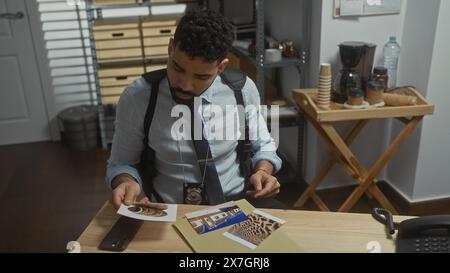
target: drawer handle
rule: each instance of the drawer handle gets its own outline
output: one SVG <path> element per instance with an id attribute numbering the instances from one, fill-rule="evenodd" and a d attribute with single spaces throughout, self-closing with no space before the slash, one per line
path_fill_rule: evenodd
<path id="1" fill-rule="evenodd" d="M 112 36 L 115 37 L 123 37 L 124 35 L 124 33 L 112 33 Z"/>
<path id="2" fill-rule="evenodd" d="M 169 33 L 170 34 L 171 33 L 171 29 L 167 29 L 163 30 L 160 30 L 160 34 L 168 34 Z"/>
<path id="3" fill-rule="evenodd" d="M 116 80 L 125 80 L 129 77 L 125 76 L 120 76 L 116 77 Z"/>

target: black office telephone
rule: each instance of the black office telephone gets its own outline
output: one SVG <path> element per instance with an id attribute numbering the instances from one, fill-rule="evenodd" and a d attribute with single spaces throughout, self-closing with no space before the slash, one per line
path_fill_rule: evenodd
<path id="1" fill-rule="evenodd" d="M 387 210 L 379 208 L 375 208 L 372 213 L 373 217 L 380 222 L 386 225 L 388 234 L 391 235 L 395 234 L 395 230 L 398 230 L 396 241 L 396 252 L 403 253 L 450 253 L 450 215 L 443 215 L 427 216 L 406 220 L 400 223 L 393 222 L 392 214 Z"/>

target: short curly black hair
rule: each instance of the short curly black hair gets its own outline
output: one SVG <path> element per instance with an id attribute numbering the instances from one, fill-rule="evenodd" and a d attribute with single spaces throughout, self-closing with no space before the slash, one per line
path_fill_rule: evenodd
<path id="1" fill-rule="evenodd" d="M 174 35 L 174 46 L 185 52 L 192 58 L 201 57 L 208 62 L 221 61 L 225 59 L 232 45 L 233 40 L 232 25 L 225 17 L 218 13 L 210 10 L 196 11 L 187 12 L 181 19 Z"/>

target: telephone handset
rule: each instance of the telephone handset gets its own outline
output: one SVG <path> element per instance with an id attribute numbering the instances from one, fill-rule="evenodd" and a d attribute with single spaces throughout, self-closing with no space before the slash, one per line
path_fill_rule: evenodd
<path id="1" fill-rule="evenodd" d="M 386 225 L 388 234 L 393 235 L 397 229 L 398 231 L 396 241 L 396 252 L 403 253 L 450 253 L 450 215 L 443 215 L 427 216 L 416 218 L 406 220 L 400 223 L 394 222 L 391 213 L 385 209 L 375 208 L 372 214 L 376 220 Z"/>

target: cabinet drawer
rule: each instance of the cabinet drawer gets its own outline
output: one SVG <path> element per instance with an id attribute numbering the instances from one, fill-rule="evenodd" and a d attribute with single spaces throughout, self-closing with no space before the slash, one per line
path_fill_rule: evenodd
<path id="1" fill-rule="evenodd" d="M 146 72 L 150 72 L 162 69 L 164 69 L 168 66 L 165 64 L 154 64 L 150 65 L 146 65 Z"/>
<path id="2" fill-rule="evenodd" d="M 144 67 L 142 66 L 122 66 L 120 67 L 105 68 L 101 68 L 98 70 L 98 74 L 99 78 L 107 78 L 114 77 L 131 76 L 142 75 L 144 72 Z"/>
<path id="3" fill-rule="evenodd" d="M 117 104 L 118 100 L 119 102 L 120 96 L 120 95 L 116 96 L 103 96 L 101 97 L 102 103 L 103 104 Z"/>
<path id="4" fill-rule="evenodd" d="M 161 36 L 172 36 L 175 32 L 176 28 L 175 24 L 174 26 L 165 26 L 147 27 L 143 28 L 143 35 L 144 37 Z"/>
<path id="5" fill-rule="evenodd" d="M 138 27 L 131 29 L 120 29 L 106 30 L 96 31 L 95 29 L 93 34 L 96 41 L 107 40 L 116 40 L 121 39 L 136 38 L 140 38 L 140 33 Z"/>
<path id="6" fill-rule="evenodd" d="M 128 48 L 124 49 L 120 49 L 102 50 L 98 50 L 97 53 L 97 59 L 100 60 L 105 60 L 129 58 L 142 58 L 142 49 L 140 48 Z"/>
<path id="7" fill-rule="evenodd" d="M 100 78 L 99 81 L 100 87 L 109 87 L 126 86 L 130 84 L 135 80 L 141 76 L 139 75 L 140 76 L 134 75 L 136 76 L 121 76 L 106 78 Z"/>
<path id="8" fill-rule="evenodd" d="M 133 39 L 135 38 L 131 39 L 123 39 L 100 41 L 96 41 L 95 46 L 97 50 L 108 49 L 115 49 L 126 48 L 141 47 L 141 41 L 139 38 Z"/>
<path id="9" fill-rule="evenodd" d="M 162 36 L 160 37 L 150 37 L 144 38 L 144 46 L 159 46 L 161 45 L 168 46 L 171 37 L 172 38 L 174 37 L 172 36 Z"/>
<path id="10" fill-rule="evenodd" d="M 127 86 L 117 86 L 115 87 L 101 87 L 100 89 L 100 93 L 102 97 L 105 96 L 119 96 L 123 93 Z"/>
<path id="11" fill-rule="evenodd" d="M 168 47 L 166 46 L 153 46 L 151 47 L 145 47 L 144 52 L 145 50 L 145 57 L 150 57 L 159 56 L 163 57 L 168 56 Z"/>

